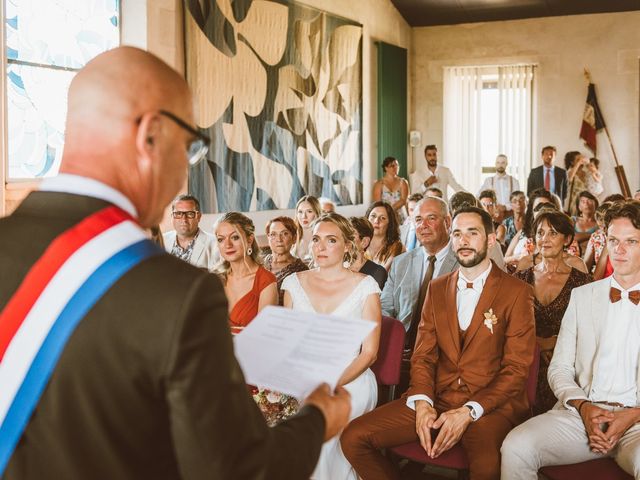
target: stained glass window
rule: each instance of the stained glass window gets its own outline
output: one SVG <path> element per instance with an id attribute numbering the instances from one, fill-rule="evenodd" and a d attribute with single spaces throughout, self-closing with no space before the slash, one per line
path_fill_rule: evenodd
<path id="1" fill-rule="evenodd" d="M 8 130 L 8 180 L 43 178 L 57 174 L 64 144 L 64 122 L 66 114 L 67 91 L 74 74 L 97 54 L 117 46 L 120 40 L 119 25 L 120 0 L 5 0 L 6 51 L 7 57 L 6 87 Z"/>

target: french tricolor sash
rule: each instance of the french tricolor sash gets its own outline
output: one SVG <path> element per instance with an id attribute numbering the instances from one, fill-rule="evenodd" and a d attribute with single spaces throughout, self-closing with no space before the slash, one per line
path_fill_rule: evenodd
<path id="1" fill-rule="evenodd" d="M 0 478 L 3 474 L 9 460 L 47 384 L 69 338 L 81 320 L 114 283 L 133 267 L 149 257 L 163 253 L 161 249 L 151 242 L 130 215 L 117 207 L 111 206 L 97 212 L 59 235 L 31 268 L 15 293 L 0 314 Z"/>

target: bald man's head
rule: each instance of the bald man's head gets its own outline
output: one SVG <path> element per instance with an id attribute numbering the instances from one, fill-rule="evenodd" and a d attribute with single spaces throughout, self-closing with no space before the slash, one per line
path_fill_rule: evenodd
<path id="1" fill-rule="evenodd" d="M 109 185 L 125 194 L 135 204 L 142 224 L 160 220 L 164 208 L 181 188 L 186 178 L 186 149 L 193 136 L 160 111 L 169 112 L 188 124 L 193 126 L 193 110 L 190 90 L 181 75 L 151 53 L 132 47 L 120 47 L 99 55 L 78 72 L 69 89 L 64 152 L 60 171 L 94 178 Z"/>

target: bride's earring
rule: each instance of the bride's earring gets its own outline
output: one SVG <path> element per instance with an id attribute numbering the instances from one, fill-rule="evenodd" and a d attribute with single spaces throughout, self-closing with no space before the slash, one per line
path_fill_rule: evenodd
<path id="1" fill-rule="evenodd" d="M 249 257 L 253 252 L 252 248 L 250 246 L 247 250 L 247 252 L 246 252 Z"/>

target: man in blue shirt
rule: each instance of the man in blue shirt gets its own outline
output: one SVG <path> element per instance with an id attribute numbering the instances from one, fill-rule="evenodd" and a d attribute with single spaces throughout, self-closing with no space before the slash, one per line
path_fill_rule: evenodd
<path id="1" fill-rule="evenodd" d="M 564 204 L 567 191 L 567 171 L 554 165 L 556 154 L 556 148 L 552 146 L 545 146 L 541 153 L 543 165 L 532 169 L 529 175 L 527 185 L 527 197 L 534 189 L 543 188 L 557 195 Z"/>

